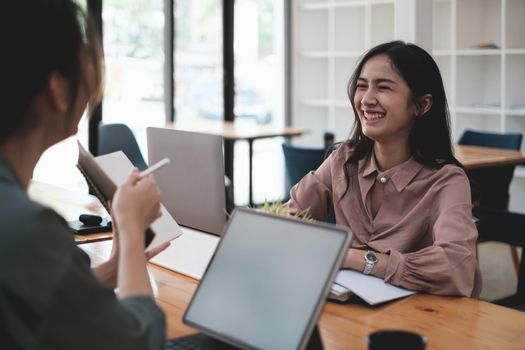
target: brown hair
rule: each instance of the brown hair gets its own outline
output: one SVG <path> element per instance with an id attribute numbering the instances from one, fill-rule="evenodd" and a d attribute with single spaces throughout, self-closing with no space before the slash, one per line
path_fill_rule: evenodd
<path id="1" fill-rule="evenodd" d="M 67 79 L 71 87 L 71 101 L 76 100 L 79 86 L 86 83 L 86 68 L 88 64 L 95 69 L 90 71 L 95 75 L 95 86 L 92 87 L 90 105 L 100 102 L 102 87 L 103 62 L 100 38 L 93 24 L 78 5 L 71 0 L 1 0 L 0 5 L 0 41 L 3 53 L 0 57 L 0 134 L 0 142 L 4 140 L 16 130 L 32 122 L 27 119 L 28 110 L 36 95 L 46 88 L 51 73 L 57 72 Z"/>

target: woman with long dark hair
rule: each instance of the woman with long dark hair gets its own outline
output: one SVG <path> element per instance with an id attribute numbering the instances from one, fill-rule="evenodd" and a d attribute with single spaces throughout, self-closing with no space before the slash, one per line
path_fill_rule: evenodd
<path id="1" fill-rule="evenodd" d="M 453 154 L 450 136 L 448 108 L 442 79 L 436 63 L 428 53 L 416 45 L 395 41 L 375 46 L 363 56 L 349 82 L 348 95 L 354 111 L 355 120 L 350 139 L 340 145 L 315 172 L 308 173 L 291 191 L 290 212 L 299 212 L 307 209 L 315 219 L 324 220 L 334 211 L 337 223 L 351 227 L 355 238 L 342 266 L 381 277 L 387 282 L 413 290 L 437 294 L 477 297 L 482 287 L 475 249 L 477 233 L 471 214 L 471 199 L 469 182 L 462 166 Z"/>
<path id="2" fill-rule="evenodd" d="M 26 192 L 36 163 L 47 148 L 76 133 L 78 124 L 88 104 L 96 103 L 100 94 L 102 74 L 102 58 L 99 40 L 81 11 L 72 0 L 1 0 L 0 8 L 0 117 L 0 266 L 0 349 L 163 349 L 165 341 L 165 325 L 164 314 L 155 303 L 146 267 L 148 257 L 144 252 L 144 232 L 159 215 L 161 193 L 152 178 L 139 179 L 139 171 L 134 171 L 123 185 L 119 186 L 113 199 L 114 244 L 108 261 L 92 269 L 87 255 L 75 245 L 72 231 L 57 213 L 30 200 Z"/>

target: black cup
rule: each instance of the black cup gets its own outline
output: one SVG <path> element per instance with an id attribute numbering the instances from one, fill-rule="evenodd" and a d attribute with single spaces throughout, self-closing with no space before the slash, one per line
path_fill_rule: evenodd
<path id="1" fill-rule="evenodd" d="M 392 349 L 415 350 L 424 350 L 427 343 L 427 338 L 416 333 L 399 330 L 383 330 L 371 333 L 367 338 L 368 350 L 383 350 Z"/>

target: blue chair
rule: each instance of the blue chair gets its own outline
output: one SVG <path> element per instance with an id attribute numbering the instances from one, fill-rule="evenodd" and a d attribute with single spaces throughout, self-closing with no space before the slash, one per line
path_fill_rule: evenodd
<path id="1" fill-rule="evenodd" d="M 478 229 L 480 235 L 479 241 L 495 240 L 494 237 L 499 237 L 497 240 L 505 239 L 505 235 L 512 234 L 499 229 L 497 233 L 488 231 L 487 224 L 492 230 L 498 227 L 492 224 L 485 219 L 484 223 L 481 217 L 486 215 L 486 210 L 495 210 L 501 212 L 507 211 L 510 197 L 509 192 L 511 182 L 514 174 L 515 166 L 509 166 L 468 170 L 468 174 L 472 185 L 475 206 L 474 215 L 479 218 Z M 520 150 L 522 141 L 522 134 L 516 133 L 494 133 L 466 130 L 460 139 L 458 143 L 462 145 L 469 145 L 507 149 L 514 150 Z M 519 273 L 519 264 L 518 252 L 515 246 L 510 247 L 513 262 L 516 272 Z M 518 232 L 516 226 L 513 232 Z"/>
<path id="2" fill-rule="evenodd" d="M 147 165 L 143 157 L 134 135 L 130 128 L 124 124 L 99 124 L 98 145 L 98 154 L 102 155 L 122 150 L 128 158 L 129 158 L 133 165 L 137 167 L 141 171 L 146 169 Z"/>
<path id="3" fill-rule="evenodd" d="M 316 170 L 322 163 L 327 155 L 327 149 L 323 148 L 307 148 L 297 147 L 287 143 L 282 144 L 285 162 L 287 186 L 286 191 L 287 195 L 289 195 L 289 191 L 291 187 L 300 181 L 309 171 Z M 332 213 L 327 221 L 335 224 L 335 217 Z"/>
<path id="4" fill-rule="evenodd" d="M 469 176 L 473 186 L 474 195 L 480 207 L 486 207 L 496 209 L 507 209 L 509 200 L 509 188 L 514 174 L 515 166 L 507 166 L 503 167 L 477 169 L 469 170 Z M 458 142 L 461 145 L 472 145 L 486 147 L 500 148 L 514 150 L 519 150 L 522 142 L 522 134 L 514 133 L 501 134 L 466 130 Z"/>
<path id="5" fill-rule="evenodd" d="M 326 150 L 323 148 L 303 148 L 294 146 L 288 143 L 283 143 L 282 146 L 284 155 L 287 178 L 290 188 L 301 180 L 309 171 L 317 169 L 321 165 L 325 158 Z"/>

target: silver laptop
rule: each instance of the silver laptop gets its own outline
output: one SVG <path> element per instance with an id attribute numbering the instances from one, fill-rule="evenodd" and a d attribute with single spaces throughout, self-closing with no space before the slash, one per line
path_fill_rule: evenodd
<path id="1" fill-rule="evenodd" d="M 222 232 L 226 219 L 226 209 L 223 146 L 222 137 L 214 135 L 169 129 L 147 127 L 148 160 L 149 164 L 153 164 L 166 157 L 171 159 L 170 164 L 155 173 L 155 178 L 163 194 L 162 202 L 169 212 L 179 224 L 199 230 L 218 235 Z"/>
<path id="2" fill-rule="evenodd" d="M 254 210 L 237 208 L 234 212 L 224 231 L 222 238 L 208 267 L 183 317 L 185 323 L 201 331 L 199 334 L 173 340 L 168 342 L 166 349 L 179 349 L 178 344 L 188 342 L 202 349 L 215 348 L 274 349 L 295 349 L 320 348 L 320 338 L 316 338 L 317 346 L 312 346 L 310 340 L 333 280 L 347 251 L 352 235 L 349 229 L 323 223 L 317 223 L 265 214 Z"/>

